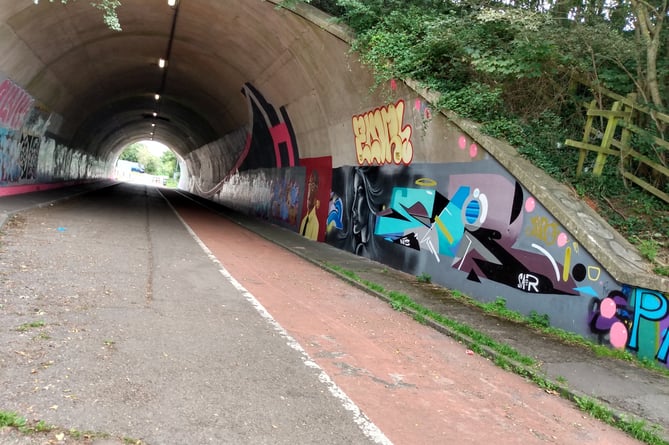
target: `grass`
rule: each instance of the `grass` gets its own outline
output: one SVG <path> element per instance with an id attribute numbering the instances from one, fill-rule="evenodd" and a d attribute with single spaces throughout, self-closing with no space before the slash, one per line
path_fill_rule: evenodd
<path id="1" fill-rule="evenodd" d="M 567 390 L 567 381 L 563 376 L 558 376 L 555 383 L 535 371 L 536 361 L 530 357 L 525 356 L 510 346 L 499 342 L 471 327 L 450 319 L 443 315 L 425 308 L 404 294 L 393 291 L 388 291 L 381 286 L 362 279 L 354 272 L 330 263 L 325 263 L 326 267 L 384 296 L 394 310 L 409 312 L 417 322 L 425 324 L 431 321 L 450 330 L 449 335 L 464 343 L 474 352 L 490 359 L 500 368 L 515 373 L 528 379 L 547 392 L 572 400 L 580 410 L 599 420 L 623 431 L 639 441 L 651 445 L 669 445 L 661 436 L 660 428 L 642 420 L 630 419 L 616 414 L 602 403 L 587 397 L 577 397 Z M 457 291 L 451 291 L 452 298 L 466 304 L 478 307 L 486 313 L 518 323 L 523 323 L 548 335 L 554 336 L 564 342 L 590 348 L 595 354 L 627 360 L 634 360 L 643 366 L 653 368 L 669 376 L 669 370 L 647 360 L 639 360 L 630 353 L 597 345 L 578 335 L 550 326 L 550 321 L 547 315 L 533 312 L 527 317 L 506 307 L 506 299 L 498 298 L 493 302 L 481 303 Z"/>
<path id="2" fill-rule="evenodd" d="M 627 419 L 627 418 L 620 416 L 591 398 L 585 397 L 575 397 L 574 400 L 577 406 L 592 417 L 618 428 L 641 442 L 652 445 L 666 445 L 668 442 L 663 439 L 658 435 L 659 431 L 659 427 L 654 425 L 648 427 L 648 423 L 642 420 Z"/>
<path id="3" fill-rule="evenodd" d="M 0 411 L 0 428 L 6 428 L 4 427 L 14 428 L 24 434 L 29 434 L 49 432 L 54 430 L 54 426 L 48 424 L 43 421 L 40 421 L 29 423 L 25 418 L 14 412 L 8 411 Z"/>
<path id="4" fill-rule="evenodd" d="M 25 323 L 17 327 L 16 330 L 20 332 L 26 332 L 32 329 L 45 327 L 46 323 L 42 320 L 38 320 L 40 321 L 36 321 Z"/>
<path id="5" fill-rule="evenodd" d="M 43 434 L 53 432 L 58 434 L 56 436 L 60 444 L 64 439 L 67 443 L 66 436 L 75 440 L 100 439 L 106 439 L 111 437 L 109 434 L 89 431 L 82 431 L 74 429 L 64 430 L 53 425 L 48 424 L 42 420 L 30 422 L 15 412 L 0 410 L 0 428 L 13 428 L 25 435 Z M 141 445 L 145 443 L 141 440 L 125 437 L 123 439 L 124 444 Z"/>
<path id="6" fill-rule="evenodd" d="M 39 334 L 32 338 L 35 340 L 47 340 L 51 339 L 51 336 L 44 332 L 40 332 Z"/>
<path id="7" fill-rule="evenodd" d="M 426 273 L 421 273 L 417 278 L 419 282 L 424 283 L 431 283 L 431 275 L 430 275 Z"/>
<path id="8" fill-rule="evenodd" d="M 23 428 L 26 424 L 26 418 L 20 417 L 17 413 L 5 411 L 0 411 L 0 428 L 5 427 Z"/>

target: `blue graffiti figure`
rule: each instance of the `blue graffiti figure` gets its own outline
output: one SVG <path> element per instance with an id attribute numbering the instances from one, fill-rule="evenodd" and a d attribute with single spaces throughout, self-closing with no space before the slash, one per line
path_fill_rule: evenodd
<path id="1" fill-rule="evenodd" d="M 343 206 L 342 199 L 333 192 L 332 191 L 330 195 L 329 210 L 326 225 L 328 232 L 334 228 L 341 230 L 344 228 L 342 217 L 343 213 Z"/>

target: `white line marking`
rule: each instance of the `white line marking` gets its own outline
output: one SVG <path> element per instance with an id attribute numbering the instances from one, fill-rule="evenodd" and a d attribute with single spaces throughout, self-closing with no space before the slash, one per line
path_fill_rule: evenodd
<path id="1" fill-rule="evenodd" d="M 343 408 L 352 413 L 354 421 L 362 431 L 364 435 L 375 443 L 385 445 L 394 445 L 380 430 L 327 374 L 318 364 L 314 362 L 303 348 L 271 315 L 257 299 L 234 278 L 179 214 L 166 197 L 160 193 L 191 236 L 207 255 L 219 268 L 220 273 L 230 282 L 287 343 L 287 345 L 299 353 L 305 366 L 318 371 L 318 380 L 326 386 L 331 394 L 342 403 Z"/>

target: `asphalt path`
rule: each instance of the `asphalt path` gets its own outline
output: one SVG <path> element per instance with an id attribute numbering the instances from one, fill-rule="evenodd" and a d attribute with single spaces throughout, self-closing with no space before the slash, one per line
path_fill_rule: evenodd
<path id="1" fill-rule="evenodd" d="M 638 442 L 576 410 L 570 403 L 494 366 L 448 337 L 418 323 L 379 300 L 173 191 L 122 183 L 62 203 L 21 213 L 5 225 L 0 257 L 3 294 L 0 298 L 0 410 L 10 410 L 63 427 L 105 432 L 116 438 L 131 437 L 149 444 L 434 444 L 438 443 L 479 444 L 629 444 Z"/>

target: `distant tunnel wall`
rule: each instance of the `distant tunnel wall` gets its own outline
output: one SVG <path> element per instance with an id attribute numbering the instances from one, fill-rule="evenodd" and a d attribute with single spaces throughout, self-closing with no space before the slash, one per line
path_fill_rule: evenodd
<path id="1" fill-rule="evenodd" d="M 70 149 L 47 136 L 48 127 L 53 124 L 50 114 L 42 109 L 38 103 L 27 92 L 0 73 L 0 196 L 46 189 L 75 183 L 106 176 L 108 167 L 106 163 L 86 154 Z"/>
<path id="2" fill-rule="evenodd" d="M 244 142 L 238 139 L 233 150 L 238 156 L 235 169 L 222 182 L 210 181 L 217 191 L 209 197 L 235 209 L 275 223 L 310 238 L 361 255 L 417 276 L 429 276 L 434 282 L 489 303 L 503 298 L 508 308 L 526 315 L 548 316 L 550 324 L 617 348 L 625 348 L 666 365 L 669 351 L 669 299 L 664 281 L 654 288 L 615 279 L 601 259 L 596 261 L 588 245 L 588 238 L 604 238 L 611 249 L 621 248 L 613 261 L 628 262 L 631 269 L 643 262 L 594 212 L 587 212 L 575 196 L 510 151 L 502 142 L 480 135 L 475 126 L 463 124 L 438 113 L 433 116 L 429 102 L 414 91 L 395 82 L 388 86 L 391 98 L 368 94 L 362 105 L 356 92 L 355 99 L 341 100 L 346 91 L 329 92 L 349 110 L 346 121 L 333 120 L 319 133 L 328 137 L 317 141 L 309 133 L 302 139 L 301 120 L 292 118 L 310 113 L 296 104 L 268 98 L 261 89 L 247 83 L 244 92 L 256 98 L 248 102 L 253 119 Z"/>

